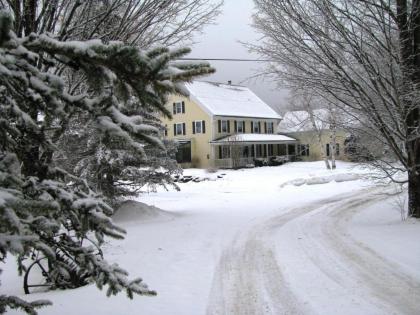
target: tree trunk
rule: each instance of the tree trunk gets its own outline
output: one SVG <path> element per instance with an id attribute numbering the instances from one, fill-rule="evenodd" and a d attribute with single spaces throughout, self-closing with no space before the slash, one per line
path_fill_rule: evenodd
<path id="1" fill-rule="evenodd" d="M 307 103 L 307 109 L 312 126 L 316 133 L 319 146 L 320 146 L 322 158 L 324 160 L 326 168 L 330 170 L 331 168 L 326 151 L 325 147 L 322 141 L 322 132 L 316 124 L 316 123 L 313 111 L 311 106 L 310 105 L 309 100 Z"/>
<path id="2" fill-rule="evenodd" d="M 420 139 L 416 138 L 406 144 L 408 159 L 408 211 L 409 215 L 420 219 Z"/>
<path id="3" fill-rule="evenodd" d="M 420 44 L 420 0 L 413 0 L 411 3 L 411 15 L 409 15 L 409 2 L 406 0 L 397 0 L 396 4 L 399 33 L 400 52 L 402 63 L 402 69 L 404 76 L 404 84 L 403 95 L 410 95 L 418 89 L 420 85 L 420 58 L 419 54 Z M 420 141 L 419 137 L 420 119 L 420 108 L 418 99 L 407 99 L 404 105 L 406 120 L 406 127 L 407 139 L 406 143 L 408 178 L 408 207 L 409 215 L 420 219 Z"/>
<path id="4" fill-rule="evenodd" d="M 408 210 L 409 216 L 415 217 L 416 218 L 420 218 L 420 174 L 418 169 L 416 173 L 416 171 L 409 171 L 408 174 Z"/>
<path id="5" fill-rule="evenodd" d="M 332 169 L 336 169 L 336 129 L 334 126 L 331 131 L 331 137 L 330 135 L 331 140 L 330 144 L 331 156 L 331 167 Z"/>

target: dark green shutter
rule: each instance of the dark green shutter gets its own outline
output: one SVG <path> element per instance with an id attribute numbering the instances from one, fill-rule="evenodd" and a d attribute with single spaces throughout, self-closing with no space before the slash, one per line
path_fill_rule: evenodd
<path id="1" fill-rule="evenodd" d="M 174 136 L 176 136 L 176 124 L 174 124 Z"/>
<path id="2" fill-rule="evenodd" d="M 205 122 L 203 119 L 202 124 L 202 132 L 204 135 L 205 131 Z"/>
<path id="3" fill-rule="evenodd" d="M 257 133 L 261 133 L 261 123 L 259 120 L 258 125 L 258 130 L 259 132 Z"/>
<path id="4" fill-rule="evenodd" d="M 230 120 L 227 120 L 227 132 L 230 133 Z"/>
<path id="5" fill-rule="evenodd" d="M 176 114 L 176 103 L 173 103 L 173 114 Z"/>
<path id="6" fill-rule="evenodd" d="M 265 131 L 263 132 L 267 133 L 267 122 L 264 122 L 264 125 Z"/>
<path id="7" fill-rule="evenodd" d="M 185 103 L 186 102 L 182 101 L 182 113 L 185 113 Z"/>
<path id="8" fill-rule="evenodd" d="M 234 124 L 234 132 L 238 132 L 237 126 L 237 122 L 235 119 Z"/>
<path id="9" fill-rule="evenodd" d="M 218 133 L 221 133 L 221 120 L 218 120 Z"/>
<path id="10" fill-rule="evenodd" d="M 192 131 L 194 135 L 195 133 L 195 123 L 193 120 L 192 125 Z"/>
<path id="11" fill-rule="evenodd" d="M 186 135 L 186 127 L 184 122 L 182 125 L 183 133 L 183 135 Z"/>
<path id="12" fill-rule="evenodd" d="M 251 133 L 254 133 L 254 123 L 255 122 L 251 121 Z"/>

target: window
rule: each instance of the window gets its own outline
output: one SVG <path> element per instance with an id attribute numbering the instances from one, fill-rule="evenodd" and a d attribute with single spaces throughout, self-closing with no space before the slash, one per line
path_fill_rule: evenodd
<path id="1" fill-rule="evenodd" d="M 251 132 L 254 133 L 260 133 L 261 127 L 261 123 L 258 121 L 253 122 L 252 120 L 251 125 Z"/>
<path id="2" fill-rule="evenodd" d="M 264 157 L 265 155 L 264 153 L 265 149 L 265 145 L 260 144 L 256 144 L 255 147 L 256 153 L 256 157 Z"/>
<path id="3" fill-rule="evenodd" d="M 176 123 L 178 124 L 174 124 L 174 134 L 175 136 L 180 135 L 185 135 L 186 133 L 185 127 L 185 123 Z"/>
<path id="4" fill-rule="evenodd" d="M 173 114 L 178 114 L 185 113 L 185 105 L 184 101 L 180 101 L 178 102 L 174 102 L 173 105 Z"/>
<path id="5" fill-rule="evenodd" d="M 200 133 L 204 134 L 205 132 L 205 121 L 203 120 L 201 121 L 194 121 L 192 122 L 192 126 L 193 134 Z"/>
<path id="6" fill-rule="evenodd" d="M 289 144 L 288 147 L 288 154 L 291 155 L 295 155 L 296 150 L 296 146 L 293 144 Z"/>
<path id="7" fill-rule="evenodd" d="M 274 132 L 274 123 L 272 122 L 266 122 L 265 125 L 265 130 L 267 134 L 273 134 Z"/>
<path id="8" fill-rule="evenodd" d="M 299 146 L 299 151 L 300 155 L 305 156 L 309 156 L 309 144 L 302 144 L 300 145 Z"/>
<path id="9" fill-rule="evenodd" d="M 330 156 L 331 152 L 330 151 L 330 145 L 328 142 L 326 145 L 326 155 L 329 156 Z M 336 156 L 340 155 L 340 148 L 338 143 L 336 143 Z"/>
<path id="10" fill-rule="evenodd" d="M 230 121 L 228 120 L 218 120 L 218 132 L 221 133 L 230 133 Z"/>
<path id="11" fill-rule="evenodd" d="M 230 147 L 228 146 L 219 146 L 219 159 L 223 159 L 230 158 Z"/>
<path id="12" fill-rule="evenodd" d="M 244 133 L 245 131 L 245 121 L 235 121 L 235 132 L 238 133 Z"/>
<path id="13" fill-rule="evenodd" d="M 286 155 L 287 151 L 287 144 L 278 144 L 277 147 L 278 155 Z"/>
<path id="14" fill-rule="evenodd" d="M 273 153 L 274 149 L 273 151 L 274 146 L 273 144 L 269 144 L 267 145 L 268 147 L 268 151 L 267 155 L 269 156 L 273 156 Z"/>

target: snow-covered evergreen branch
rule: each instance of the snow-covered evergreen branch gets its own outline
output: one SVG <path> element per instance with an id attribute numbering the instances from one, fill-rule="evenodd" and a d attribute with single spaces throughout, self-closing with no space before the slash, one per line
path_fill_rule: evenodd
<path id="1" fill-rule="evenodd" d="M 67 131 L 68 122 L 77 115 L 81 115 L 93 128 L 100 140 L 109 141 L 104 147 L 120 167 L 119 171 L 132 176 L 137 172 L 125 170 L 125 162 L 138 159 L 139 153 L 145 158 L 150 146 L 164 148 L 159 136 L 159 124 L 155 113 L 170 115 L 164 106 L 167 94 L 180 91 L 177 84 L 214 71 L 207 63 L 185 68 L 172 63 L 172 59 L 189 52 L 188 48 L 173 51 L 163 47 L 145 51 L 117 42 L 105 44 L 98 40 L 86 41 L 61 41 L 46 34 L 32 34 L 20 38 L 12 31 L 12 19 L 6 11 L 0 11 L 0 231 L 0 260 L 4 260 L 8 253 L 19 256 L 19 270 L 25 270 L 25 258 L 37 251 L 47 258 L 52 287 L 76 287 L 92 281 L 100 288 L 107 286 L 107 295 L 125 291 L 130 298 L 135 294 L 155 295 L 139 278 L 129 281 L 127 272 L 117 265 L 107 263 L 99 249 L 105 237 L 123 238 L 125 231 L 114 224 L 111 218 L 114 209 L 104 199 L 100 187 L 92 187 L 94 183 L 60 168 L 55 140 Z M 80 93 L 68 93 L 64 78 L 49 71 L 63 66 L 88 78 L 86 89 Z M 0 301 L 0 313 L 8 306 L 14 308 L 19 307 L 29 313 L 36 314 L 35 308 L 48 304 L 43 301 L 28 303 L 16 298 L 1 296 Z M 105 179 L 113 185 L 112 172 L 105 171 Z"/>

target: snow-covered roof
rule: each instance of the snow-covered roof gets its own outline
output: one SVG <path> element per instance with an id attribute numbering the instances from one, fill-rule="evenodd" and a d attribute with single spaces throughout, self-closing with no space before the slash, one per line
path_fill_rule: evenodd
<path id="1" fill-rule="evenodd" d="M 268 134 L 251 134 L 247 133 L 249 134 L 238 134 L 227 136 L 221 139 L 211 142 L 214 143 L 239 142 L 283 142 L 296 141 L 296 139 L 284 135 Z"/>
<path id="2" fill-rule="evenodd" d="M 261 118 L 281 119 L 281 116 L 277 113 L 250 90 L 246 87 L 242 86 L 200 81 L 194 81 L 191 83 L 187 83 L 185 86 L 190 93 L 190 97 L 200 105 L 210 114 L 218 116 L 250 117 Z"/>
<path id="3" fill-rule="evenodd" d="M 310 120 L 308 111 L 291 111 L 286 113 L 280 123 L 278 128 L 279 132 L 290 132 L 309 131 L 314 130 L 312 122 Z M 318 130 L 329 129 L 329 114 L 328 110 L 324 109 L 317 109 L 313 110 L 315 122 Z"/>

